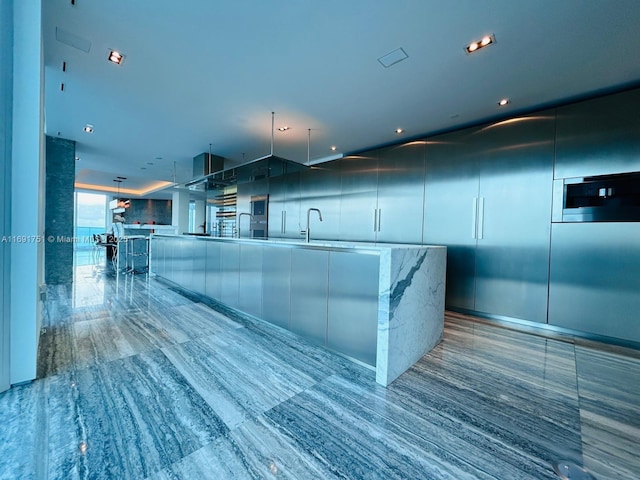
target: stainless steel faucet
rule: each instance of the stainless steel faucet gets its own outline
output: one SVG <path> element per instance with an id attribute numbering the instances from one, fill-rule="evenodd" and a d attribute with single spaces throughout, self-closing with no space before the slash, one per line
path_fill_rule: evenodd
<path id="1" fill-rule="evenodd" d="M 240 232 L 241 234 L 240 223 L 241 217 L 244 215 L 246 215 L 250 217 L 250 223 L 253 219 L 253 215 L 249 213 L 245 212 L 244 212 L 237 214 L 237 229 L 236 227 L 237 238 L 239 238 L 241 237 Z"/>
<path id="2" fill-rule="evenodd" d="M 307 211 L 307 221 L 305 235 L 305 239 L 308 244 L 310 241 L 310 212 L 315 210 L 318 214 L 320 222 L 321 221 L 323 221 L 321 212 L 319 209 L 315 208 L 309 208 Z"/>

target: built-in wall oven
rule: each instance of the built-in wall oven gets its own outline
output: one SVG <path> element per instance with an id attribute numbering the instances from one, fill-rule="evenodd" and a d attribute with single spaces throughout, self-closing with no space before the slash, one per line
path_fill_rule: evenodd
<path id="1" fill-rule="evenodd" d="M 626 173 L 586 177 L 558 179 L 554 183 L 554 201 L 553 222 L 640 222 L 640 172 Z"/>

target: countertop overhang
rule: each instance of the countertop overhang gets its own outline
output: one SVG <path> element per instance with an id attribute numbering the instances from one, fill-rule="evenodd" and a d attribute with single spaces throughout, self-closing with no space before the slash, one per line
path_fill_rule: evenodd
<path id="1" fill-rule="evenodd" d="M 303 240 L 289 239 L 260 239 L 248 238 L 216 237 L 200 235 L 184 235 L 160 233 L 156 233 L 151 236 L 158 237 L 167 237 L 188 239 L 194 241 L 215 241 L 244 244 L 263 245 L 278 247 L 316 249 L 338 251 L 349 251 L 367 254 L 377 254 L 382 251 L 392 250 L 435 249 L 442 249 L 446 250 L 446 246 L 436 245 L 405 244 L 391 243 L 379 243 L 321 240 L 313 240 L 307 243 Z"/>

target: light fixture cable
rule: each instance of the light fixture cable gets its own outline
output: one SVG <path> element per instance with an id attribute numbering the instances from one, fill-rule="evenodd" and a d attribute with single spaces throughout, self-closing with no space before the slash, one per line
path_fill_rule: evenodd
<path id="1" fill-rule="evenodd" d="M 275 116 L 275 112 L 273 111 L 270 113 L 272 114 L 271 131 L 271 155 L 275 154 L 274 153 L 274 132 L 275 128 L 274 126 Z"/>

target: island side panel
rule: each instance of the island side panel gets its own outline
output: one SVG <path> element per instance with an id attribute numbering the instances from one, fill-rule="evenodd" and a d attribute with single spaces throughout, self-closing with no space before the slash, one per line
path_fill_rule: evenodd
<path id="1" fill-rule="evenodd" d="M 426 247 L 421 249 L 382 249 L 380 256 L 380 275 L 379 282 L 380 296 L 378 318 L 378 331 L 376 380 L 379 384 L 388 385 L 434 347 L 442 338 L 444 322 L 444 304 L 446 265 L 446 247 Z"/>

